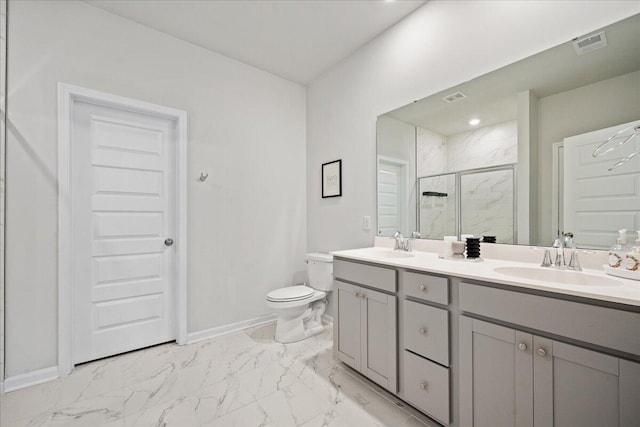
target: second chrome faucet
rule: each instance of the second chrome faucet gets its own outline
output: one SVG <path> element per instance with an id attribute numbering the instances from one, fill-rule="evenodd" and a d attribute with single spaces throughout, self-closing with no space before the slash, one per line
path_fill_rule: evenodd
<path id="1" fill-rule="evenodd" d="M 577 271 L 582 271 L 578 257 L 578 250 L 573 239 L 573 233 L 565 232 L 558 236 L 554 241 L 552 246 L 556 249 L 556 253 L 555 262 L 552 264 L 551 260 L 550 249 L 546 249 L 541 267 L 553 267 L 561 269 L 567 269 Z M 568 265 L 566 262 L 564 253 L 564 249 L 571 249 L 571 256 Z"/>

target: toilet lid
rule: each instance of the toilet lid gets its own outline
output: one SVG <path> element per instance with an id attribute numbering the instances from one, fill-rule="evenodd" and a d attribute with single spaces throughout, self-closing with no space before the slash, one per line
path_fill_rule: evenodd
<path id="1" fill-rule="evenodd" d="M 302 285 L 295 286 L 290 286 L 278 289 L 268 293 L 267 298 L 270 301 L 284 302 L 289 301 L 296 301 L 306 299 L 312 296 L 315 292 L 312 288 Z"/>

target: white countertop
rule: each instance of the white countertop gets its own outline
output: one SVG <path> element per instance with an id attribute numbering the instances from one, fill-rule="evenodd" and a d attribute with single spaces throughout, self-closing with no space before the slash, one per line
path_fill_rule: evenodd
<path id="1" fill-rule="evenodd" d="M 364 248 L 331 252 L 334 256 L 396 267 L 488 282 L 588 298 L 640 307 L 640 281 L 621 278 L 605 274 L 602 270 L 585 269 L 581 272 L 565 271 L 569 274 L 596 276 L 588 278 L 598 283 L 598 276 L 604 285 L 583 285 L 544 281 L 526 277 L 516 277 L 499 273 L 493 269 L 501 267 L 507 267 L 544 269 L 537 264 L 496 259 L 484 259 L 478 262 L 472 262 L 462 259 L 441 259 L 433 252 L 412 251 L 412 257 L 398 258 L 393 256 L 403 256 L 402 254 L 392 253 L 392 249 L 384 247 Z"/>

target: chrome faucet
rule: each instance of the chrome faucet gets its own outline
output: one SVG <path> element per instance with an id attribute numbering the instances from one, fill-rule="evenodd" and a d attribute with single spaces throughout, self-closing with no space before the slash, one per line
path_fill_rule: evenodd
<path id="1" fill-rule="evenodd" d="M 555 261 L 554 263 L 555 267 L 561 268 L 564 267 L 565 263 L 564 256 L 564 239 L 562 236 L 558 236 L 554 241 L 552 246 L 557 249 L 556 250 L 556 256 Z"/>
<path id="2" fill-rule="evenodd" d="M 396 231 L 393 237 L 395 239 L 395 243 L 394 250 L 400 250 L 407 251 L 406 244 L 403 236 L 401 232 L 400 231 Z"/>
<path id="3" fill-rule="evenodd" d="M 552 264 L 557 268 L 566 268 L 578 271 L 582 271 L 578 261 L 576 245 L 573 239 L 573 233 L 569 232 L 566 232 L 559 235 L 554 241 L 552 246 L 556 249 L 556 255 L 555 262 Z M 550 261 L 550 255 L 548 251 L 545 251 L 545 255 L 542 266 L 547 267 L 552 266 Z M 569 264 L 566 263 L 564 252 L 564 248 L 572 249 L 571 258 Z"/>
<path id="4" fill-rule="evenodd" d="M 405 238 L 400 231 L 396 231 L 393 237 L 395 241 L 394 251 L 399 250 L 407 252 L 412 252 L 412 248 L 411 243 L 412 240 L 421 238 L 421 234 L 417 231 L 412 232 L 411 238 Z"/>

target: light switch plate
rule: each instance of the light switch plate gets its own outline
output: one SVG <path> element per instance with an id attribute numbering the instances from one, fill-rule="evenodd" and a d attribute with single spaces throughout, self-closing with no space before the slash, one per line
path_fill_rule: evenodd
<path id="1" fill-rule="evenodd" d="M 365 231 L 369 231 L 371 227 L 371 217 L 369 216 L 364 216 L 363 219 L 363 228 Z"/>

